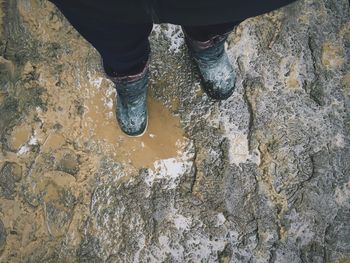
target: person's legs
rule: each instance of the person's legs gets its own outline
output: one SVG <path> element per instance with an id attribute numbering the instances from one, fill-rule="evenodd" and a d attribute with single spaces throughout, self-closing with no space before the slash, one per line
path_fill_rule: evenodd
<path id="1" fill-rule="evenodd" d="M 115 75 L 122 76 L 136 74 L 142 71 L 148 60 L 150 52 L 150 47 L 148 37 L 153 28 L 153 23 L 143 24 L 125 24 L 114 21 L 113 17 L 105 16 L 97 12 L 82 1 L 65 1 L 53 0 L 55 4 L 74 27 L 83 37 L 95 47 L 102 57 L 105 70 L 108 75 Z"/>
<path id="2" fill-rule="evenodd" d="M 199 69 L 202 80 L 203 88 L 209 97 L 219 100 L 226 99 L 232 95 L 235 87 L 235 75 L 231 64 L 225 51 L 224 44 L 229 34 L 238 22 L 232 22 L 223 24 L 203 26 L 181 26 L 185 35 L 185 41 L 189 49 L 190 53 L 194 59 Z"/>
<path id="3" fill-rule="evenodd" d="M 80 0 L 68 1 L 52 0 L 56 5 L 80 34 L 95 47 L 102 57 L 104 69 L 107 74 L 115 84 L 116 92 L 116 117 L 120 127 L 125 133 L 131 136 L 136 136 L 142 134 L 145 130 L 147 126 L 147 106 L 146 102 L 148 83 L 148 64 L 150 52 L 150 47 L 148 38 L 153 26 L 153 23 L 143 24 L 126 24 L 114 21 L 113 17 L 103 15 L 103 10 L 96 11 L 85 2 Z"/>

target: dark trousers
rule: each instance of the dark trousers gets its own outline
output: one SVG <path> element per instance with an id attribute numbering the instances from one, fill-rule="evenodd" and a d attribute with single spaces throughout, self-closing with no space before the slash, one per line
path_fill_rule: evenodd
<path id="1" fill-rule="evenodd" d="M 105 71 L 109 75 L 114 75 L 116 74 L 120 76 L 137 74 L 143 69 L 148 59 L 150 52 L 149 36 L 153 27 L 153 23 L 143 24 L 129 24 L 117 23 L 110 17 L 100 17 L 96 19 L 95 15 L 92 20 L 91 14 L 94 10 L 85 10 L 80 6 L 75 7 L 65 4 L 68 1 L 53 1 L 67 19 L 82 36 L 95 47 L 102 57 Z M 224 24 L 201 26 L 189 26 L 183 25 L 182 27 L 188 37 L 195 40 L 202 41 L 208 40 L 218 35 L 221 35 L 231 31 L 238 22 L 233 22 Z"/>

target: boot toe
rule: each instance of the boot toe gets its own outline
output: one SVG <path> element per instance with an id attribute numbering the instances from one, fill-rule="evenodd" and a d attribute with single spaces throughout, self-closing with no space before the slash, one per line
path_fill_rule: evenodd
<path id="1" fill-rule="evenodd" d="M 203 85 L 203 89 L 206 94 L 211 98 L 217 100 L 225 100 L 229 98 L 233 93 L 235 88 L 235 85 L 233 84 L 224 88 L 221 86 L 217 86 L 215 83 L 211 82 L 204 82 Z"/>
<path id="2" fill-rule="evenodd" d="M 131 104 L 127 104 L 123 103 L 122 98 L 118 95 L 116 99 L 117 100 L 116 111 L 116 116 L 119 126 L 123 132 L 129 136 L 139 136 L 143 135 L 147 127 L 148 121 L 148 116 L 146 102 L 146 98 L 144 94 L 138 101 L 135 101 Z"/>
<path id="3" fill-rule="evenodd" d="M 231 65 L 228 61 L 220 62 L 213 67 L 207 68 L 200 68 L 203 85 L 202 84 L 203 89 L 208 96 L 213 99 L 220 100 L 224 100 L 228 98 L 233 94 L 235 87 L 235 75 L 233 69 Z"/>
<path id="4" fill-rule="evenodd" d="M 147 124 L 147 118 L 141 123 L 137 125 L 136 124 L 131 122 L 127 124 L 124 125 L 119 122 L 120 126 L 120 127 L 125 134 L 132 137 L 136 137 L 141 136 L 146 132 Z"/>

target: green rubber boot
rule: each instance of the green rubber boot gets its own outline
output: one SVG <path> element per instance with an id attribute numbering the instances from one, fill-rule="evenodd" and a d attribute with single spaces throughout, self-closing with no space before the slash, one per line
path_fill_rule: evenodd
<path id="1" fill-rule="evenodd" d="M 116 92 L 117 90 L 116 99 L 116 117 L 119 125 L 122 131 L 129 136 L 142 136 L 145 132 L 147 128 L 148 121 L 147 98 L 147 93 L 149 76 L 148 63 L 142 72 L 138 74 L 130 76 L 120 77 L 113 77 L 112 80 L 115 84 Z"/>
<path id="2" fill-rule="evenodd" d="M 227 38 L 228 34 L 217 36 L 207 41 L 203 42 L 190 39 L 185 32 L 185 41 L 189 49 L 189 51 L 196 63 L 201 75 L 203 89 L 208 96 L 217 100 L 224 100 L 228 98 L 233 94 L 235 87 L 235 73 L 227 55 L 224 45 Z"/>

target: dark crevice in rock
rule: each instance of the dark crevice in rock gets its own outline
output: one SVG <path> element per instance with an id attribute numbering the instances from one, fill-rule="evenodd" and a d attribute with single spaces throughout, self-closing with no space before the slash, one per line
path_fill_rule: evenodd
<path id="1" fill-rule="evenodd" d="M 309 32 L 308 37 L 308 42 L 307 40 L 309 52 L 310 50 L 313 72 L 314 76 L 315 76 L 311 83 L 310 83 L 304 87 L 304 88 L 309 95 L 312 100 L 319 106 L 324 106 L 325 104 L 323 97 L 324 95 L 322 85 L 320 81 L 320 75 L 319 77 L 320 72 L 322 72 L 321 68 L 318 66 L 320 62 L 318 58 L 319 53 L 318 50 L 317 46 L 315 42 L 315 37 L 310 34 Z M 316 54 L 317 51 L 317 56 Z"/>
<path id="2" fill-rule="evenodd" d="M 196 161 L 197 155 L 195 152 L 193 160 L 193 178 L 190 188 L 190 192 L 193 193 L 194 191 L 194 187 L 197 181 L 197 175 L 198 171 Z"/>
<path id="3" fill-rule="evenodd" d="M 250 89 L 251 81 L 246 79 L 243 85 L 244 89 L 243 97 L 245 102 L 246 103 L 249 115 L 248 127 L 246 128 L 248 129 L 247 136 L 249 153 L 251 153 L 252 149 L 251 144 L 253 130 L 254 120 L 254 115 L 255 115 L 253 107 L 251 100 L 252 99 L 249 94 L 250 92 L 251 91 L 247 89 Z"/>
<path id="4" fill-rule="evenodd" d="M 3 223 L 0 218 L 0 257 L 2 253 L 5 248 L 7 235 L 6 232 L 6 230 Z"/>
<path id="5" fill-rule="evenodd" d="M 4 40 L 4 42 L 5 42 L 3 46 L 3 50 L 1 51 L 1 55 L 4 59 L 8 59 L 6 55 L 8 47 L 9 42 L 8 39 Z"/>

